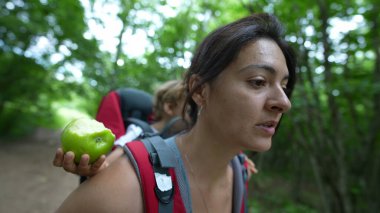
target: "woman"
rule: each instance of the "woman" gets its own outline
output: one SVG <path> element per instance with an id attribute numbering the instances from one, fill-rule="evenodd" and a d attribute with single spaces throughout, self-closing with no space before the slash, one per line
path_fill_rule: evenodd
<path id="1" fill-rule="evenodd" d="M 266 14 L 257 14 L 239 20 L 222 27 L 210 34 L 201 44 L 195 54 L 185 78 L 187 93 L 187 109 L 190 113 L 191 127 L 187 132 L 169 140 L 168 144 L 180 154 L 179 163 L 185 168 L 188 187 L 190 191 L 191 205 L 186 212 L 231 212 L 233 207 L 233 174 L 230 164 L 231 159 L 243 150 L 248 150 L 260 152 L 266 151 L 271 147 L 272 139 L 282 115 L 290 109 L 291 105 L 289 98 L 295 82 L 295 60 L 292 50 L 281 38 L 281 26 L 274 16 Z M 114 162 L 106 169 L 98 174 L 82 185 L 69 196 L 58 210 L 58 212 L 143 212 L 149 204 L 144 204 L 138 178 L 131 163 L 125 156 L 119 154 Z"/>

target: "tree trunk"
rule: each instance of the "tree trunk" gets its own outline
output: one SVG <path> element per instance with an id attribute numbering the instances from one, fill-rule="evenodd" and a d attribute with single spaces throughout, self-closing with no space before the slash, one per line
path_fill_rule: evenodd
<path id="1" fill-rule="evenodd" d="M 370 209 L 379 209 L 380 205 L 378 201 L 378 197 L 380 196 L 379 189 L 380 170 L 379 169 L 380 165 L 379 152 L 379 146 L 380 136 L 379 132 L 380 126 L 380 86 L 379 88 L 380 82 L 380 34 L 379 32 L 380 22 L 378 14 L 380 13 L 380 7 L 378 3 L 373 3 L 373 10 L 371 11 L 372 17 L 372 29 L 378 29 L 373 31 L 372 38 L 372 42 L 373 50 L 375 54 L 375 61 L 373 75 L 373 86 L 374 90 L 373 99 L 373 118 L 370 123 L 371 130 L 369 132 L 370 136 L 369 139 L 370 141 L 368 149 L 368 161 L 372 166 L 371 170 L 369 174 L 369 188 L 368 199 L 371 201 L 369 205 L 371 206 Z"/>
<path id="2" fill-rule="evenodd" d="M 333 90 L 331 86 L 334 79 L 333 78 L 332 68 L 329 59 L 331 52 L 331 45 L 328 32 L 327 33 L 329 14 L 328 15 L 329 8 L 328 3 L 323 0 L 317 0 L 320 14 L 321 28 L 323 49 L 323 62 L 324 70 L 325 84 L 327 88 L 326 93 L 328 100 L 328 105 L 330 112 L 330 120 L 328 123 L 334 124 L 334 128 L 327 132 L 329 136 L 328 140 L 332 143 L 335 150 L 332 154 L 331 159 L 333 164 L 331 165 L 336 165 L 337 177 L 331 177 L 327 179 L 331 181 L 329 185 L 330 185 L 332 191 L 335 195 L 334 199 L 336 202 L 332 204 L 339 212 L 344 212 L 348 213 L 352 212 L 351 204 L 347 188 L 347 172 L 345 158 L 345 150 L 342 144 L 341 137 L 340 138 L 341 131 L 339 109 L 337 104 L 333 95 Z M 327 175 L 331 175 L 331 172 L 327 170 L 328 171 L 323 172 Z M 327 169 L 331 168 L 324 168 Z"/>

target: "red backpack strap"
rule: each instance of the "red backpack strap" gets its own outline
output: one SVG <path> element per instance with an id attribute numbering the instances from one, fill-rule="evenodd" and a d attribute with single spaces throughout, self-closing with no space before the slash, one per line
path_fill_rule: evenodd
<path id="1" fill-rule="evenodd" d="M 125 152 L 130 159 L 140 180 L 142 190 L 145 204 L 145 212 L 151 213 L 152 212 L 157 212 L 161 213 L 166 212 L 185 212 L 185 210 L 179 189 L 174 169 L 175 165 L 175 160 L 174 155 L 162 138 L 158 136 L 154 136 L 146 138 L 141 141 L 134 141 L 126 144 L 124 148 Z"/>
<path id="2" fill-rule="evenodd" d="M 141 187 L 144 199 L 144 204 L 145 212 L 148 213 L 158 212 L 158 200 L 155 196 L 154 190 L 155 186 L 155 182 L 153 168 L 150 166 L 141 166 L 144 165 L 150 165 L 149 154 L 146 149 L 144 145 L 141 141 L 135 141 L 127 143 L 125 147 L 128 147 L 128 149 L 124 149 L 132 163 L 138 176 L 139 176 Z"/>

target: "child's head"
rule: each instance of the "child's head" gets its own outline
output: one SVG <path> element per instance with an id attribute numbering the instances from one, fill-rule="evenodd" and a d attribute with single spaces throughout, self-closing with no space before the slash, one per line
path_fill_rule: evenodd
<path id="1" fill-rule="evenodd" d="M 176 116 L 180 116 L 181 114 L 185 98 L 185 89 L 182 81 L 178 80 L 170 80 L 159 86 L 155 93 L 154 98 L 154 103 L 153 107 L 154 115 L 154 120 L 159 121 L 163 119 L 169 119 Z"/>

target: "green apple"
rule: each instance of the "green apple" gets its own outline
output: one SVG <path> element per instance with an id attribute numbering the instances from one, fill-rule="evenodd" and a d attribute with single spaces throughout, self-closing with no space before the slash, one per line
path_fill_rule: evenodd
<path id="1" fill-rule="evenodd" d="M 113 146 L 115 138 L 115 135 L 100 122 L 93 119 L 87 118 L 80 118 L 72 121 L 65 127 L 61 135 L 61 142 L 62 148 L 65 153 L 69 151 L 74 152 L 75 156 L 74 163 L 79 163 L 82 155 L 87 153 L 90 157 L 90 164 L 96 161 L 101 155 L 106 154 L 110 152 Z"/>

